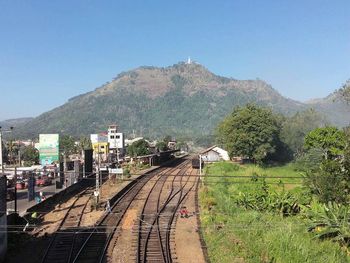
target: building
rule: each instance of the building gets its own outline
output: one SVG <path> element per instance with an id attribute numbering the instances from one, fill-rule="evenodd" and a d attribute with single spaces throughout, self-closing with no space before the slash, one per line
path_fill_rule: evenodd
<path id="1" fill-rule="evenodd" d="M 173 150 L 177 149 L 176 148 L 176 141 L 174 140 L 172 140 L 168 142 L 168 146 L 167 144 L 168 149 Z"/>
<path id="2" fill-rule="evenodd" d="M 106 161 L 108 157 L 109 151 L 109 147 L 108 138 L 107 134 L 106 134 L 100 133 L 102 134 L 91 134 L 90 137 L 91 142 L 93 151 L 93 158 L 96 160 L 100 159 L 100 161 Z"/>
<path id="3" fill-rule="evenodd" d="M 215 162 L 224 160 L 225 161 L 229 161 L 230 159 L 227 151 L 215 145 L 201 152 L 200 155 L 202 156 L 202 160 L 206 162 Z"/>
<path id="4" fill-rule="evenodd" d="M 115 153 L 118 152 L 120 157 L 120 155 L 124 155 L 125 149 L 125 143 L 124 134 L 120 132 L 118 132 L 118 126 L 116 125 L 110 125 L 108 128 L 108 136 L 109 150 L 111 153 Z"/>

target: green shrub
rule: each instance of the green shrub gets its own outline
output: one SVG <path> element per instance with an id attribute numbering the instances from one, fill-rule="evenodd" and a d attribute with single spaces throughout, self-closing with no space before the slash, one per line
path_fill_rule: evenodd
<path id="1" fill-rule="evenodd" d="M 344 246 L 350 246 L 350 207 L 330 202 L 327 204 L 323 204 L 313 203 L 307 213 L 310 222 L 308 230 L 313 232 L 316 238 L 323 239 L 330 239 L 339 243 Z"/>

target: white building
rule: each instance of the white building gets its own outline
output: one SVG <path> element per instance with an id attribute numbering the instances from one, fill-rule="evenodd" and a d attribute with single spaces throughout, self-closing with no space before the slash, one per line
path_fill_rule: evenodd
<path id="1" fill-rule="evenodd" d="M 215 162 L 223 160 L 225 161 L 229 161 L 230 159 L 227 151 L 215 145 L 201 152 L 200 155 L 202 156 L 202 160 L 206 162 Z"/>
<path id="2" fill-rule="evenodd" d="M 110 152 L 116 152 L 116 149 L 118 149 L 119 153 L 122 154 L 124 153 L 125 145 L 124 133 L 118 132 L 118 126 L 116 125 L 110 125 L 108 129 L 108 140 Z"/>

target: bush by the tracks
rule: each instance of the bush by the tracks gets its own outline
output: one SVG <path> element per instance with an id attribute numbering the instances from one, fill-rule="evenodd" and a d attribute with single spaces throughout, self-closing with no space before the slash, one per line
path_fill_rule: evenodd
<path id="1" fill-rule="evenodd" d="M 303 176 L 290 165 L 278 167 L 263 168 L 250 165 L 241 167 L 227 163 L 218 163 L 206 167 L 207 176 L 204 180 L 204 185 L 201 189 L 200 196 L 202 228 L 210 259 L 213 262 L 315 262 L 350 262 L 345 248 L 338 245 L 330 239 L 326 238 L 322 240 L 316 237 L 318 225 L 311 227 L 311 217 L 306 213 L 311 209 L 309 205 L 312 199 L 308 192 L 302 186 Z"/>
<path id="2" fill-rule="evenodd" d="M 309 225 L 309 231 L 313 232 L 316 238 L 318 238 L 322 240 L 326 239 L 330 239 L 334 241 L 339 242 L 341 246 L 349 247 L 350 243 L 350 207 L 346 205 L 343 205 L 329 202 L 328 204 L 320 204 L 315 202 L 310 205 L 310 209 L 307 210 L 307 215 L 310 222 Z"/>

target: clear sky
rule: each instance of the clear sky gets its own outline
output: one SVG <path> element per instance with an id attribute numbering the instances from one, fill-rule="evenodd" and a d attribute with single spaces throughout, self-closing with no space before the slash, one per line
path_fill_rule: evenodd
<path id="1" fill-rule="evenodd" d="M 62 104 L 71 97 L 92 90 L 110 80 L 119 73 L 143 65 L 168 66 L 186 59 L 190 56 L 216 74 L 241 79 L 252 79 L 259 78 L 268 82 L 284 96 L 303 101 L 312 98 L 325 96 L 341 86 L 350 76 L 350 0 L 257 0 L 199 1 L 189 0 L 163 1 L 142 0 L 138 1 L 44 0 L 0 0 L 0 120 L 19 117 L 35 116 Z"/>

